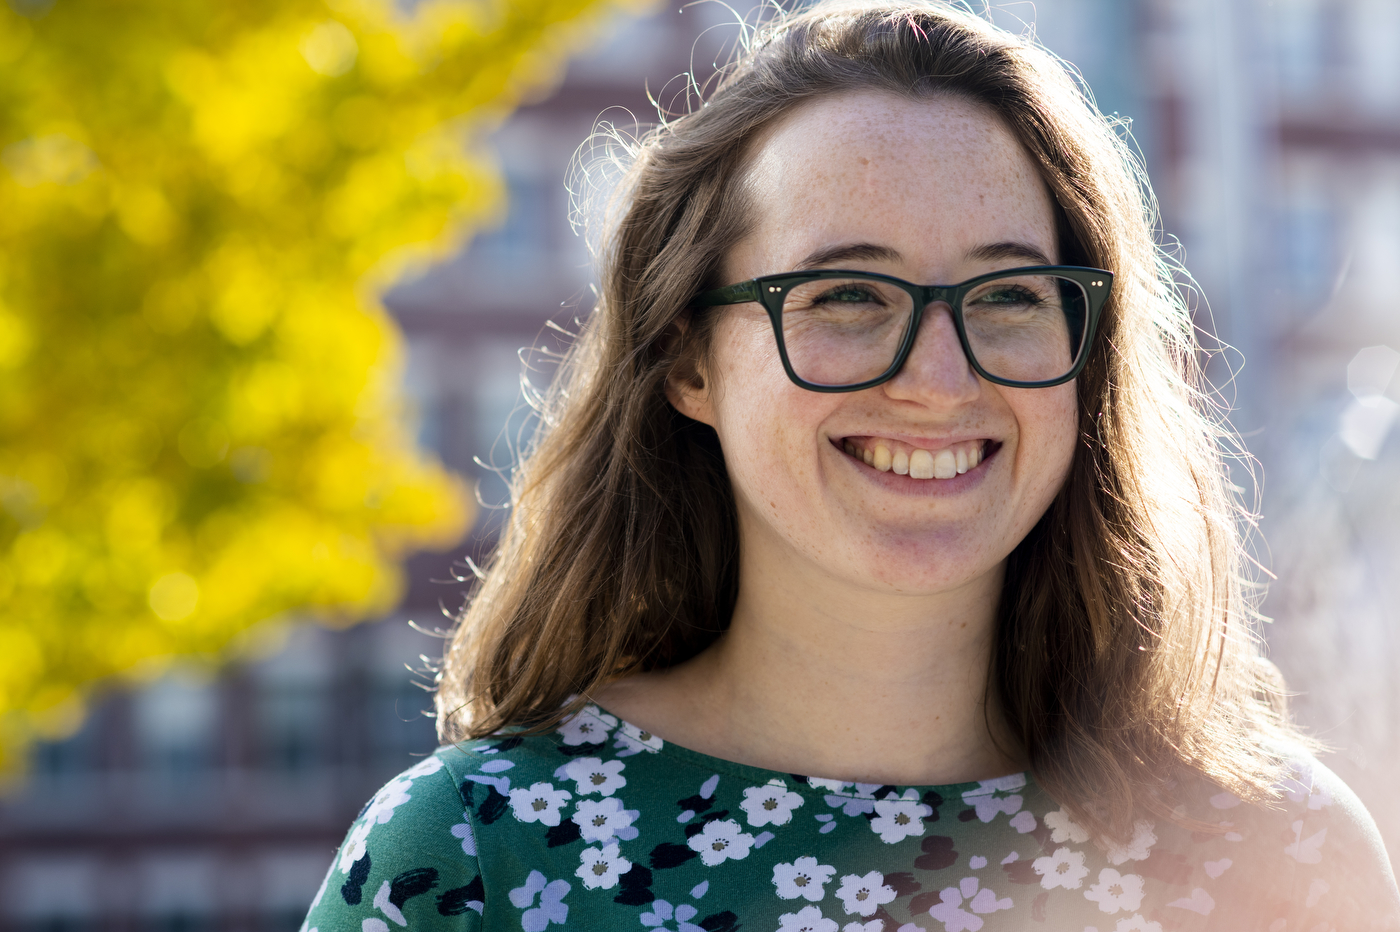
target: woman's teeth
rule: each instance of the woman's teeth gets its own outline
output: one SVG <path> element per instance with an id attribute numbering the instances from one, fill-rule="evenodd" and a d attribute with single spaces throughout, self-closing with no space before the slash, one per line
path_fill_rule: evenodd
<path id="1" fill-rule="evenodd" d="M 909 450 L 876 441 L 872 445 L 858 444 L 846 439 L 843 445 L 845 452 L 882 472 L 891 472 L 917 479 L 951 479 L 979 465 L 983 458 L 983 441 L 966 441 L 935 451 L 920 449 Z"/>

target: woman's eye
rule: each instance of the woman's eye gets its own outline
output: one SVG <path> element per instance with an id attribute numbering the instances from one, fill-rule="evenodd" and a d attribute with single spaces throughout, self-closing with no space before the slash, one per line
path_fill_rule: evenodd
<path id="1" fill-rule="evenodd" d="M 989 292 L 974 299 L 974 303 L 996 305 L 1014 305 L 1037 304 L 1043 303 L 1042 297 L 1031 290 L 1022 286 L 999 288 Z"/>
<path id="2" fill-rule="evenodd" d="M 829 291 L 819 296 L 813 303 L 833 302 L 838 303 L 878 303 L 878 297 L 870 291 L 862 288 L 846 287 Z"/>

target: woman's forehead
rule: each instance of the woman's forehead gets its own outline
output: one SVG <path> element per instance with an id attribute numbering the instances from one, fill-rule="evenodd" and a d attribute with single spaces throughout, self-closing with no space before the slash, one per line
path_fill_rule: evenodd
<path id="1" fill-rule="evenodd" d="M 949 256 L 968 254 L 984 243 L 1030 242 L 1052 255 L 1056 244 L 1052 201 L 1036 166 L 1011 132 L 991 110 L 964 98 L 946 95 L 917 101 L 873 90 L 824 98 L 797 107 L 767 133 L 753 152 L 746 180 L 755 220 L 750 244 L 765 262 L 789 268 L 798 257 L 846 241 L 884 243 L 916 262 L 947 263 Z"/>

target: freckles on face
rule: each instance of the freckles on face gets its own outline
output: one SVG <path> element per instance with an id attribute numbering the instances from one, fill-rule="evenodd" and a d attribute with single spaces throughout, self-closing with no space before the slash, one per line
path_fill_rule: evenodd
<path id="1" fill-rule="evenodd" d="M 744 280 L 746 270 L 761 266 L 767 272 L 789 271 L 796 252 L 796 241 L 861 242 L 919 241 L 921 258 L 953 253 L 976 235 L 1006 235 L 1019 242 L 1041 242 L 1054 251 L 1054 219 L 1046 188 L 1035 167 L 1005 127 L 980 106 L 952 97 L 934 101 L 909 101 L 880 94 L 855 94 L 807 104 L 770 132 L 753 157 L 747 177 L 759 229 L 725 258 L 724 274 L 726 282 Z M 959 279 L 945 266 L 940 277 L 916 279 L 922 283 L 950 283 Z"/>
<path id="2" fill-rule="evenodd" d="M 994 570 L 1043 514 L 1067 475 L 1075 444 L 1077 409 L 1073 383 L 1046 389 L 1011 389 L 984 381 L 971 370 L 946 307 L 929 306 L 903 369 L 885 384 L 858 392 L 820 393 L 796 387 L 783 372 L 770 319 L 762 306 L 752 303 L 721 308 L 706 366 L 708 388 L 703 405 L 689 413 L 711 424 L 719 435 L 739 512 L 742 545 L 813 562 L 825 573 L 899 592 L 927 592 L 959 585 Z M 999 119 L 980 106 L 953 97 L 914 101 L 873 92 L 816 100 L 789 113 L 756 147 L 747 177 L 755 230 L 724 257 L 724 283 L 807 268 L 843 269 L 895 276 L 919 284 L 952 284 L 1000 270 L 1058 261 L 1053 202 L 1030 159 Z"/>
<path id="3" fill-rule="evenodd" d="M 726 310 L 714 333 L 708 377 L 711 405 L 715 415 L 711 423 L 719 433 L 735 494 L 743 503 L 775 513 L 778 521 L 794 515 L 802 509 L 792 507 L 792 498 L 817 487 L 821 466 L 817 458 L 792 455 L 798 448 L 811 448 L 810 424 L 822 421 L 839 402 L 841 396 L 806 391 L 797 387 L 786 377 L 768 316 L 744 306 Z"/>

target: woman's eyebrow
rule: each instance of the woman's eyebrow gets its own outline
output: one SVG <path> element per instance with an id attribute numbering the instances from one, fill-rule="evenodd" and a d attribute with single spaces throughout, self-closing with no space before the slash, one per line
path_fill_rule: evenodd
<path id="1" fill-rule="evenodd" d="M 894 248 L 871 243 L 855 243 L 832 247 L 811 253 L 796 266 L 796 270 L 803 270 L 833 265 L 847 260 L 902 262 L 902 255 Z"/>
<path id="2" fill-rule="evenodd" d="M 903 258 L 899 251 L 887 246 L 866 242 L 835 246 L 815 251 L 802 260 L 794 269 L 801 270 L 832 266 L 851 260 L 901 262 Z M 1038 247 L 1029 243 L 1014 241 L 1004 241 L 976 246 L 966 254 L 968 260 L 987 262 L 1013 261 L 1036 265 L 1052 265 L 1052 260 Z"/>
<path id="3" fill-rule="evenodd" d="M 1027 262 L 1033 265 L 1049 265 L 1054 264 L 1044 252 L 1034 245 L 1022 242 L 1008 241 L 979 246 L 967 252 L 968 260 L 989 262 L 1010 260 Z"/>

